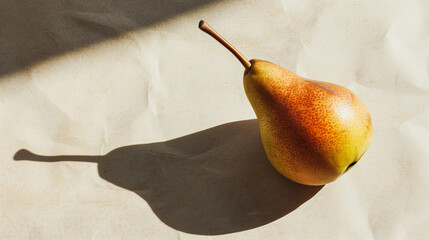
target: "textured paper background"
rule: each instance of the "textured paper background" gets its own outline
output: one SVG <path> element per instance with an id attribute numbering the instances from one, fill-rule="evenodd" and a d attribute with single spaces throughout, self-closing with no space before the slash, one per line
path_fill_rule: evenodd
<path id="1" fill-rule="evenodd" d="M 152 1 L 136 0 L 110 1 L 22 0 L 24 1 L 0 1 L 0 239 L 403 239 L 429 239 L 429 147 L 429 2 L 421 0 L 385 1 L 323 1 L 295 0 L 243 1 L 196 0 Z M 340 84 L 350 89 L 363 99 L 371 112 L 375 131 L 373 144 L 358 164 L 339 180 L 322 188 L 301 186 L 279 176 L 268 163 L 262 150 L 256 119 L 242 88 L 242 66 L 231 54 L 197 28 L 199 19 L 205 19 L 248 57 L 269 60 L 306 77 Z"/>

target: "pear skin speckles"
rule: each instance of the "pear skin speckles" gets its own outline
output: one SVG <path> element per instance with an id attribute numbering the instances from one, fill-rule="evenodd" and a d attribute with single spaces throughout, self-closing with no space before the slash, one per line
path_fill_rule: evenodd
<path id="1" fill-rule="evenodd" d="M 370 116 L 364 103 L 354 94 L 349 90 L 336 84 L 306 79 L 276 65 L 265 61 L 257 60 L 251 60 L 252 66 L 244 75 L 244 87 L 249 100 L 259 120 L 262 139 L 267 156 L 271 163 L 281 174 L 294 181 L 309 185 L 322 185 L 333 181 L 346 171 L 348 166 L 358 160 L 368 148 L 372 138 L 372 125 Z"/>

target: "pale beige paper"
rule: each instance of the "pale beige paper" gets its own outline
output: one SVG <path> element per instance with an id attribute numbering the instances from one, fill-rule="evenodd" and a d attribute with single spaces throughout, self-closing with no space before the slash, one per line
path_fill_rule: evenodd
<path id="1" fill-rule="evenodd" d="M 429 239 L 429 224 L 429 3 L 425 1 L 311 1 L 307 0 L 233 1 L 71 1 L 34 1 L 8 1 L 0 3 L 0 157 L 0 239 L 402 239 Z M 196 27 L 200 19 L 205 19 L 248 57 L 269 60 L 306 77 L 340 84 L 354 91 L 367 105 L 373 118 L 374 140 L 369 150 L 354 168 L 335 182 L 322 188 L 301 186 L 284 179 L 273 170 L 266 159 L 260 142 L 257 123 L 253 112 L 245 96 L 242 85 L 243 68 L 233 56 Z"/>

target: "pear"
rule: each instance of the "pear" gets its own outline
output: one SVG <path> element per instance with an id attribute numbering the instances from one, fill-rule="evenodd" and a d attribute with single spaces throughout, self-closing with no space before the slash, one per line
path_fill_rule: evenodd
<path id="1" fill-rule="evenodd" d="M 263 146 L 268 159 L 275 169 L 285 177 L 295 182 L 307 185 L 324 185 L 335 180 L 358 162 L 366 151 L 371 143 L 373 131 L 371 118 L 367 107 L 356 95 L 346 88 L 331 83 L 307 79 L 270 62 L 256 59 L 248 60 L 204 21 L 200 21 L 199 28 L 213 37 L 233 53 L 245 68 L 243 82 L 246 95 L 258 119 Z"/>

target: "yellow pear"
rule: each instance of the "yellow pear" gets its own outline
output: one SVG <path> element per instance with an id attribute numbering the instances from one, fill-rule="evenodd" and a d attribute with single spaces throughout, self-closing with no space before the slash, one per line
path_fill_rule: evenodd
<path id="1" fill-rule="evenodd" d="M 267 157 L 276 170 L 289 179 L 296 182 L 307 185 L 323 185 L 333 181 L 347 171 L 358 162 L 370 145 L 373 132 L 371 118 L 366 106 L 356 95 L 346 88 L 331 83 L 307 79 L 270 62 L 254 59 L 249 61 L 205 22 L 201 20 L 199 27 L 217 40 L 235 55 L 245 68 L 244 77 L 244 89 L 259 121 L 262 140 Z"/>

